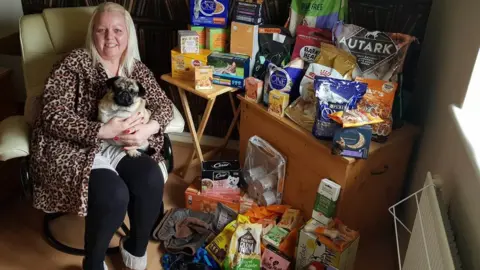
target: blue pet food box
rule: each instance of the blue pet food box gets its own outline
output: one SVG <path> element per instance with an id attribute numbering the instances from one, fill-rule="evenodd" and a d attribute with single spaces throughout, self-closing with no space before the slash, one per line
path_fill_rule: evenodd
<path id="1" fill-rule="evenodd" d="M 197 26 L 224 28 L 228 25 L 229 0 L 190 0 L 190 4 L 191 24 Z"/>
<path id="2" fill-rule="evenodd" d="M 213 83 L 215 84 L 233 87 L 236 88 L 244 88 L 245 84 L 245 79 L 249 77 L 250 61 L 250 57 L 247 55 L 230 53 L 212 52 L 207 58 L 207 65 L 213 66 L 214 70 L 213 75 Z"/>
<path id="3" fill-rule="evenodd" d="M 372 129 L 370 125 L 364 125 L 364 126 L 348 128 L 339 128 L 335 130 L 333 141 L 332 154 L 355 158 L 363 159 L 367 159 L 369 151 L 372 134 Z"/>

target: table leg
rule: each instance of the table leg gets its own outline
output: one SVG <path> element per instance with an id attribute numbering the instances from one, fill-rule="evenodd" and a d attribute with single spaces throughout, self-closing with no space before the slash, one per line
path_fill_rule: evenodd
<path id="1" fill-rule="evenodd" d="M 232 107 L 233 113 L 233 118 L 226 135 L 220 148 L 222 149 L 225 148 L 228 143 L 230 137 L 233 131 L 234 126 L 237 125 L 238 131 L 239 129 L 238 118 L 240 114 L 240 107 L 235 107 L 235 104 L 232 92 L 229 92 L 229 95 Z"/>
<path id="2" fill-rule="evenodd" d="M 201 121 L 199 125 L 199 127 L 197 133 L 196 133 L 198 141 L 200 142 L 203 136 L 204 131 L 208 122 L 212 110 L 216 100 L 216 98 L 212 98 L 214 99 L 209 99 Z M 191 164 L 193 159 L 195 158 L 195 154 L 197 154 L 200 160 L 200 162 L 204 161 L 204 157 L 201 151 L 199 152 L 192 151 L 188 159 L 187 158 L 187 163 L 182 172 L 182 176 L 185 176 Z"/>
<path id="3" fill-rule="evenodd" d="M 197 134 L 193 120 L 190 109 L 187 97 L 185 92 L 182 88 L 178 87 L 178 89 L 181 100 L 184 110 L 186 118 L 186 121 L 188 125 L 193 140 L 194 152 L 197 152 L 200 159 L 203 159 L 202 151 L 200 145 L 199 139 L 197 135 Z M 184 171 L 185 173 L 188 168 L 190 164 L 190 160 L 189 160 Z M 184 176 L 184 173 L 182 173 L 182 176 Z"/>

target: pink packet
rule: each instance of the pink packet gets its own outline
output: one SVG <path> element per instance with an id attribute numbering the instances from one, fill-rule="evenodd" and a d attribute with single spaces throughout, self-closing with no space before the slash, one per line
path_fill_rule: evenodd
<path id="1" fill-rule="evenodd" d="M 282 254 L 280 252 L 269 245 L 265 249 L 263 253 L 261 265 L 261 269 L 272 270 L 288 270 L 289 264 L 290 266 L 290 261 Z"/>
<path id="2" fill-rule="evenodd" d="M 291 59 L 296 59 L 294 58 L 299 57 L 303 60 L 310 63 L 314 62 L 320 51 L 321 45 L 322 42 L 332 44 L 332 35 L 331 31 L 324 29 L 315 28 L 304 25 L 299 25 L 297 28 L 297 33 L 295 45 L 292 55 Z"/>

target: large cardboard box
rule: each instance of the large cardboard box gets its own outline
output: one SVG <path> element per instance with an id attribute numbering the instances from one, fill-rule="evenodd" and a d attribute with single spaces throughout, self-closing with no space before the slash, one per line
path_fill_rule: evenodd
<path id="1" fill-rule="evenodd" d="M 201 184 L 200 179 L 197 179 L 186 189 L 185 194 L 185 207 L 192 210 L 204 212 L 209 213 L 215 213 L 216 208 L 218 203 L 219 202 L 230 208 L 238 213 L 240 209 L 240 196 L 214 196 L 210 195 L 202 194 L 201 189 Z"/>
<path id="2" fill-rule="evenodd" d="M 255 58 L 259 50 L 258 35 L 259 29 L 259 25 L 252 25 L 244 23 L 234 21 L 231 25 L 231 29 L 230 52 L 233 53 L 248 55 L 251 58 L 250 63 L 249 74 L 252 74 L 254 63 L 255 65 Z"/>
<path id="3" fill-rule="evenodd" d="M 316 228 L 322 226 L 322 224 L 311 218 L 301 229 L 297 243 L 296 258 L 296 264 L 295 269 L 298 270 L 302 269 L 314 261 L 321 262 L 327 266 L 331 266 L 339 270 L 353 270 L 360 237 L 358 237 L 347 247 L 342 251 L 337 251 L 330 248 L 318 241 L 316 236 L 313 232 Z"/>
<path id="4" fill-rule="evenodd" d="M 201 49 L 199 54 L 189 53 L 182 54 L 178 47 L 171 50 L 171 61 L 172 77 L 177 79 L 194 81 L 195 75 L 195 66 L 205 66 L 207 63 L 207 57 L 211 54 L 211 50 Z"/>

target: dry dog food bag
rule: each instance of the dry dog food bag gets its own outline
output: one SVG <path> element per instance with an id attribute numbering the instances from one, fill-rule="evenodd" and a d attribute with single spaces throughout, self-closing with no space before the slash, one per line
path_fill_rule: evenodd
<path id="1" fill-rule="evenodd" d="M 332 31 L 334 40 L 337 47 L 347 51 L 355 56 L 357 61 L 357 66 L 353 73 L 353 79 L 360 77 L 388 81 L 396 81 L 396 75 L 402 71 L 404 60 L 410 45 L 416 38 L 405 34 L 397 33 L 391 33 L 379 31 L 372 31 L 356 25 L 339 22 Z"/>
<path id="2" fill-rule="evenodd" d="M 301 25 L 305 25 L 316 28 L 332 29 L 337 21 L 342 21 L 346 19 L 348 2 L 347 0 L 292 0 L 290 10 L 290 16 L 287 22 L 288 27 L 292 35 L 296 36 L 297 26 Z"/>
<path id="3" fill-rule="evenodd" d="M 255 270 L 260 269 L 261 257 L 261 241 L 262 225 L 255 223 L 253 224 L 240 224 L 237 228 L 232 238 L 229 246 L 228 255 L 225 261 L 224 269 L 229 270 Z"/>

